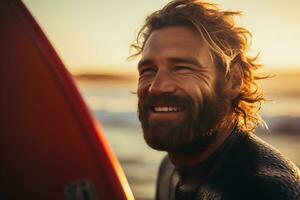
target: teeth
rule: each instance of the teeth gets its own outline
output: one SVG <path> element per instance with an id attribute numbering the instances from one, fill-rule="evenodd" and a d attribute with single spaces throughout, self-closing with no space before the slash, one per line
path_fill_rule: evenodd
<path id="1" fill-rule="evenodd" d="M 154 111 L 157 112 L 176 112 L 180 111 L 180 108 L 178 107 L 154 107 Z"/>

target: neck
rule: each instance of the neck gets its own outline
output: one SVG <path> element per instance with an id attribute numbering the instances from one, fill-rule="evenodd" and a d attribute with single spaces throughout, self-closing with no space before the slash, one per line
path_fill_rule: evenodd
<path id="1" fill-rule="evenodd" d="M 216 133 L 216 137 L 214 137 L 214 140 L 209 143 L 206 148 L 199 152 L 191 154 L 175 153 L 169 152 L 169 157 L 173 164 L 178 168 L 184 167 L 193 166 L 200 164 L 206 160 L 221 146 L 231 133 L 235 125 L 230 121 L 231 122 L 228 121 L 221 126 L 217 129 L 220 130 Z"/>

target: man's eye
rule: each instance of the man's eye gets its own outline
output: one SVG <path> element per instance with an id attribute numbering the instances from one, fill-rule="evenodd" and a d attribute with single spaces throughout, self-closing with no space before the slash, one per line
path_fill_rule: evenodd
<path id="1" fill-rule="evenodd" d="M 155 69 L 153 68 L 145 68 L 140 71 L 140 75 L 146 75 L 150 74 L 155 73 Z"/>
<path id="2" fill-rule="evenodd" d="M 194 70 L 190 67 L 186 66 L 176 66 L 175 69 L 177 72 L 181 72 L 185 73 L 186 72 L 190 72 Z"/>

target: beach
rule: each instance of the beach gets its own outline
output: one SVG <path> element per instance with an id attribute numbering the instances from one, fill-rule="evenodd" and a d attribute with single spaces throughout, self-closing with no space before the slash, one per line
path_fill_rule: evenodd
<path id="1" fill-rule="evenodd" d="M 76 83 L 82 95 L 94 117 L 99 121 L 107 139 L 120 162 L 127 177 L 134 195 L 137 200 L 147 200 L 154 199 L 156 177 L 159 164 L 165 153 L 156 151 L 148 147 L 143 139 L 142 131 L 139 124 L 136 111 L 137 99 L 134 93 L 136 90 L 136 80 L 114 79 L 107 78 L 103 79 L 85 77 L 84 79 L 80 78 L 75 78 Z M 300 101 L 300 77 L 299 73 L 281 73 L 271 79 L 258 82 L 265 92 L 268 100 L 261 111 L 262 116 L 269 126 L 269 131 L 260 126 L 256 132 L 259 137 L 272 145 L 300 167 L 300 109 L 299 105 Z"/>

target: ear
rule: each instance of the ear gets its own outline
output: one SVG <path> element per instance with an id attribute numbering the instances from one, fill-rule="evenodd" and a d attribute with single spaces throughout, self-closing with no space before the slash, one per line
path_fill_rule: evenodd
<path id="1" fill-rule="evenodd" d="M 230 70 L 228 75 L 227 90 L 228 93 L 230 98 L 233 99 L 237 97 L 240 93 L 240 89 L 242 84 L 242 74 L 240 65 L 238 63 L 234 63 L 236 64 L 233 64 Z"/>

